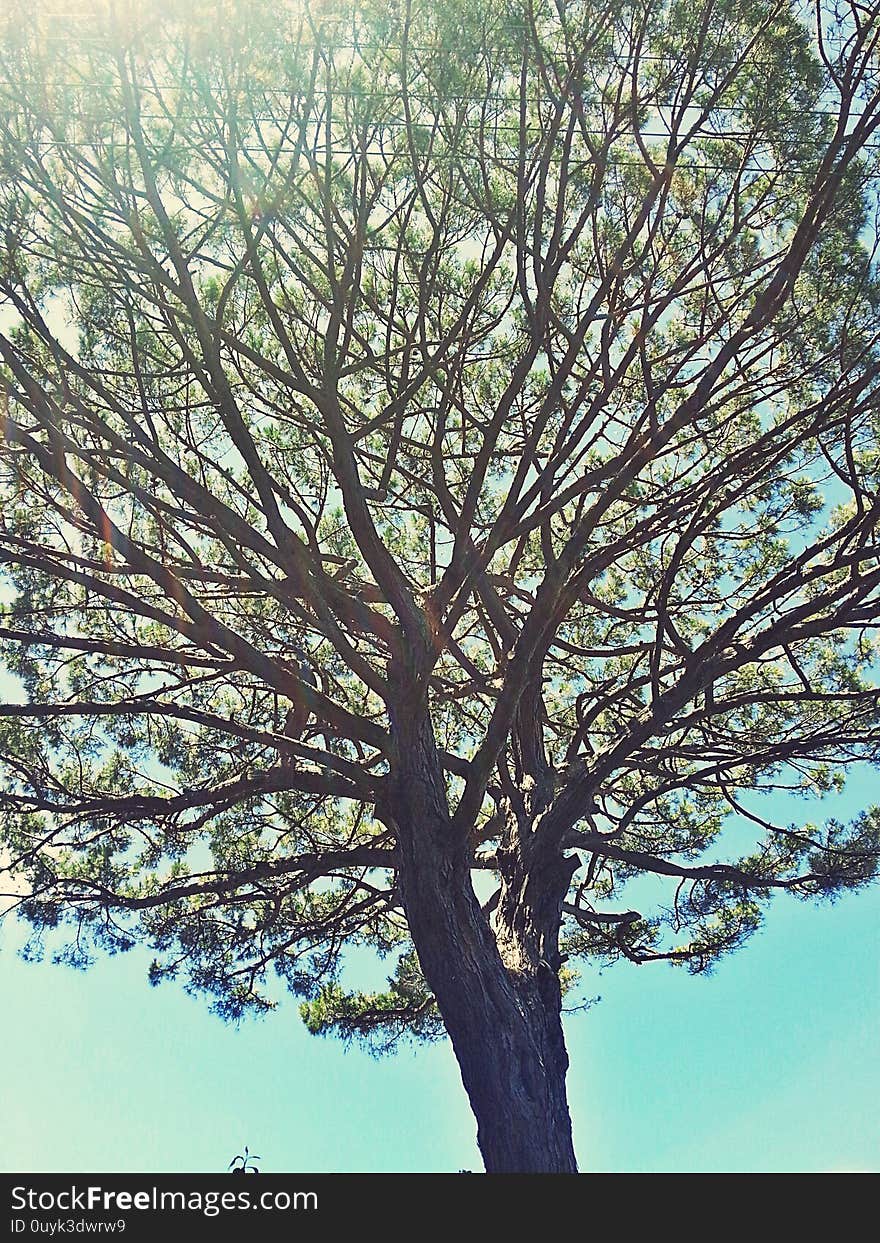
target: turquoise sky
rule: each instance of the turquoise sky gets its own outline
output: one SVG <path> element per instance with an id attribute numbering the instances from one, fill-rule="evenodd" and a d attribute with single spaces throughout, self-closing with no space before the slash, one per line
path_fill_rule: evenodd
<path id="1" fill-rule="evenodd" d="M 383 1060 L 306 1034 L 291 997 L 271 1016 L 226 1026 L 173 983 L 152 990 L 145 979 L 150 953 L 140 951 L 100 962 L 88 972 L 20 961 L 21 930 L 10 921 L 0 929 L 0 1051 L 0 1171 L 222 1171 L 246 1143 L 267 1171 L 450 1171 L 481 1168 L 473 1120 L 448 1043 L 409 1049 Z M 880 886 L 828 906 L 778 898 L 762 929 L 745 948 L 720 962 L 713 976 L 694 978 L 665 964 L 621 966 L 584 976 L 584 992 L 602 997 L 588 1012 L 568 1017 L 569 1095 L 580 1164 L 587 1171 L 880 1171 Z M 849 815 L 879 798 L 876 773 L 855 780 L 842 803 Z M 784 819 L 808 818 L 798 803 Z"/>
<path id="2" fill-rule="evenodd" d="M 88 972 L 22 962 L 14 953 L 19 934 L 7 925 L 0 954 L 4 1068 L 0 1090 L 0 1168 L 4 1171 L 220 1171 L 245 1143 L 262 1156 L 265 1171 L 449 1171 L 480 1168 L 472 1121 L 449 1046 L 430 1046 L 382 1060 L 306 1034 L 292 1001 L 267 1018 L 227 1027 L 175 985 L 149 988 L 145 953 L 103 960 Z M 878 1064 L 880 890 L 842 898 L 833 908 L 778 899 L 763 931 L 708 978 L 693 978 L 664 964 L 616 967 L 587 982 L 587 991 L 603 995 L 598 1005 L 568 1020 L 571 1104 L 581 1168 L 612 1171 L 873 1170 L 880 1168 L 880 1068 Z"/>
<path id="3" fill-rule="evenodd" d="M 473 1121 L 448 1043 L 410 1048 L 386 1060 L 307 1034 L 291 997 L 268 1017 L 226 1026 L 178 985 L 148 986 L 146 950 L 103 960 L 86 972 L 18 958 L 24 931 L 11 921 L 0 925 L 0 1051 L 0 1171 L 222 1171 L 246 1143 L 268 1171 L 450 1171 L 481 1168 Z M 880 886 L 821 905 L 781 895 L 771 905 L 764 927 L 743 949 L 720 961 L 712 977 L 694 977 L 663 963 L 585 971 L 582 992 L 602 1000 L 566 1021 L 570 1054 L 569 1095 L 580 1168 L 599 1171 L 880 1171 Z M 778 822 L 852 818 L 860 808 L 880 801 L 877 772 L 862 764 L 842 792 L 814 801 L 774 794 L 753 804 Z M 2 675 L 0 693 L 19 698 L 14 682 Z M 380 985 L 385 970 L 377 963 L 368 986 Z"/>

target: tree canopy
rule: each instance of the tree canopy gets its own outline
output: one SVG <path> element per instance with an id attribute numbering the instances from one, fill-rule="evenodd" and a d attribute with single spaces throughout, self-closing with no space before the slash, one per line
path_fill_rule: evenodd
<path id="1" fill-rule="evenodd" d="M 813 805 L 858 763 L 878 760 L 880 572 L 877 226 L 878 20 L 876 5 L 820 3 L 811 17 L 789 0 L 468 0 L 290 4 L 159 2 L 145 13 L 12 11 L 0 58 L 0 399 L 3 405 L 0 648 L 14 687 L 0 713 L 0 828 L 9 902 L 67 962 L 144 941 L 155 948 L 154 980 L 179 976 L 230 1018 L 274 1003 L 273 972 L 299 997 L 308 1027 L 389 1047 L 402 1035 L 457 1034 L 461 1007 L 432 947 L 439 920 L 429 893 L 461 892 L 460 962 L 497 957 L 522 1014 L 549 1005 L 594 962 L 671 960 L 699 973 L 752 934 L 774 894 L 823 899 L 871 880 L 880 854 L 880 808 L 868 805 L 845 824 Z M 350 989 L 342 969 L 352 945 L 389 957 L 386 990 Z M 768 813 L 765 792 L 786 792 L 784 817 Z"/>

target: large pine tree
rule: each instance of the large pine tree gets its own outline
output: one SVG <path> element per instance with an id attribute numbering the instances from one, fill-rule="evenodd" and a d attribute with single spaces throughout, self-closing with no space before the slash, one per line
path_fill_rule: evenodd
<path id="1" fill-rule="evenodd" d="M 880 615 L 876 135 L 880 119 L 877 3 L 819 4 L 810 26 L 793 0 L 368 0 L 352 5 L 160 2 L 128 15 L 68 4 L 68 18 L 31 5 L 9 12 L 0 65 L 0 383 L 4 424 L 0 545 L 5 587 L 0 643 L 16 694 L 0 711 L 0 813 L 8 902 L 72 961 L 144 940 L 155 948 L 154 978 L 180 975 L 228 1017 L 272 1003 L 271 972 L 291 986 L 310 1029 L 392 1046 L 400 1036 L 450 1035 L 489 1170 L 574 1171 L 560 1002 L 582 962 L 673 960 L 699 972 L 750 936 L 773 894 L 824 898 L 872 879 L 880 851 L 880 810 L 868 806 L 848 825 L 792 801 L 793 824 L 770 821 L 757 794 L 778 789 L 821 795 L 879 752 L 876 632 Z M 391 956 L 387 992 L 347 990 L 343 965 L 351 944 Z"/>

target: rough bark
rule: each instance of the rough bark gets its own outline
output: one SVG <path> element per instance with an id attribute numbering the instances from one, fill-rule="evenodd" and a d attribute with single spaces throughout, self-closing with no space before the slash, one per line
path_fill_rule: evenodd
<path id="1" fill-rule="evenodd" d="M 561 899 L 542 891 L 542 903 L 536 912 L 517 864 L 508 868 L 507 905 L 500 911 L 497 941 L 472 887 L 467 842 L 453 829 L 430 725 L 423 720 L 400 722 L 392 811 L 400 852 L 400 886 L 410 930 L 424 976 L 433 993 L 447 1029 L 478 1126 L 478 1143 L 488 1172 L 577 1172 L 565 1086 L 568 1059 L 562 1031 L 558 952 L 555 948 Z M 563 860 L 553 891 L 570 876 L 570 865 Z M 548 926 L 538 930 L 542 915 L 550 917 Z M 550 927 L 556 907 L 555 933 Z"/>

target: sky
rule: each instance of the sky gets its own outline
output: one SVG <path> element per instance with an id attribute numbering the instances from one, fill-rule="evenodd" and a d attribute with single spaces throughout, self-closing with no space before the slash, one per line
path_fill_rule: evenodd
<path id="1" fill-rule="evenodd" d="M 20 961 L 21 931 L 11 920 L 0 926 L 0 1172 L 221 1171 L 247 1144 L 266 1172 L 480 1170 L 474 1125 L 449 1044 L 408 1048 L 385 1060 L 306 1033 L 291 997 L 272 1015 L 227 1026 L 177 985 L 148 986 L 146 950 L 99 962 L 88 971 Z M 774 902 L 762 931 L 707 977 L 693 977 L 667 964 L 624 964 L 584 977 L 583 993 L 602 998 L 586 1012 L 568 1016 L 569 1097 L 580 1167 L 588 1171 L 877 1171 L 880 1167 L 880 886 L 819 907 L 782 896 Z M 863 768 L 844 794 L 824 801 L 826 813 L 848 817 L 879 798 L 877 773 Z M 781 808 L 777 801 L 771 811 L 780 822 L 817 817 L 800 803 Z M 19 697 L 6 677 L 0 692 Z"/>
<path id="2" fill-rule="evenodd" d="M 226 1025 L 175 984 L 147 985 L 148 951 L 102 959 L 87 972 L 18 958 L 22 931 L 10 920 L 0 927 L 0 1171 L 222 1171 L 247 1144 L 263 1171 L 450 1171 L 481 1168 L 473 1122 L 449 1043 L 409 1048 L 382 1060 L 305 1032 L 291 998 L 270 1016 Z M 712 976 L 693 977 L 667 964 L 621 965 L 584 977 L 584 992 L 601 1000 L 565 1021 L 570 1058 L 569 1096 L 579 1161 L 585 1171 L 877 1171 L 880 1167 L 880 887 L 820 906 L 782 897 L 774 902 L 763 929 L 741 950 L 721 961 Z M 845 795 L 849 812 L 880 798 L 870 774 Z"/>
<path id="3" fill-rule="evenodd" d="M 220 1172 L 247 1144 L 265 1172 L 392 1172 L 480 1170 L 472 1119 L 448 1043 L 418 1047 L 383 1060 L 305 1032 L 292 999 L 264 1018 L 227 1026 L 175 984 L 147 985 L 145 951 L 103 960 L 87 971 L 22 961 L 15 952 L 22 933 L 8 922 L 0 936 L 3 1072 L 0 1082 L 0 1170 L 7 1172 Z M 585 980 L 585 992 L 602 996 L 588 1011 L 567 1017 L 570 1105 L 581 1168 L 587 1171 L 875 1171 L 880 1169 L 880 1064 L 876 1055 L 880 1015 L 880 888 L 818 906 L 778 898 L 762 931 L 707 977 L 692 977 L 668 964 L 622 965 Z"/>

